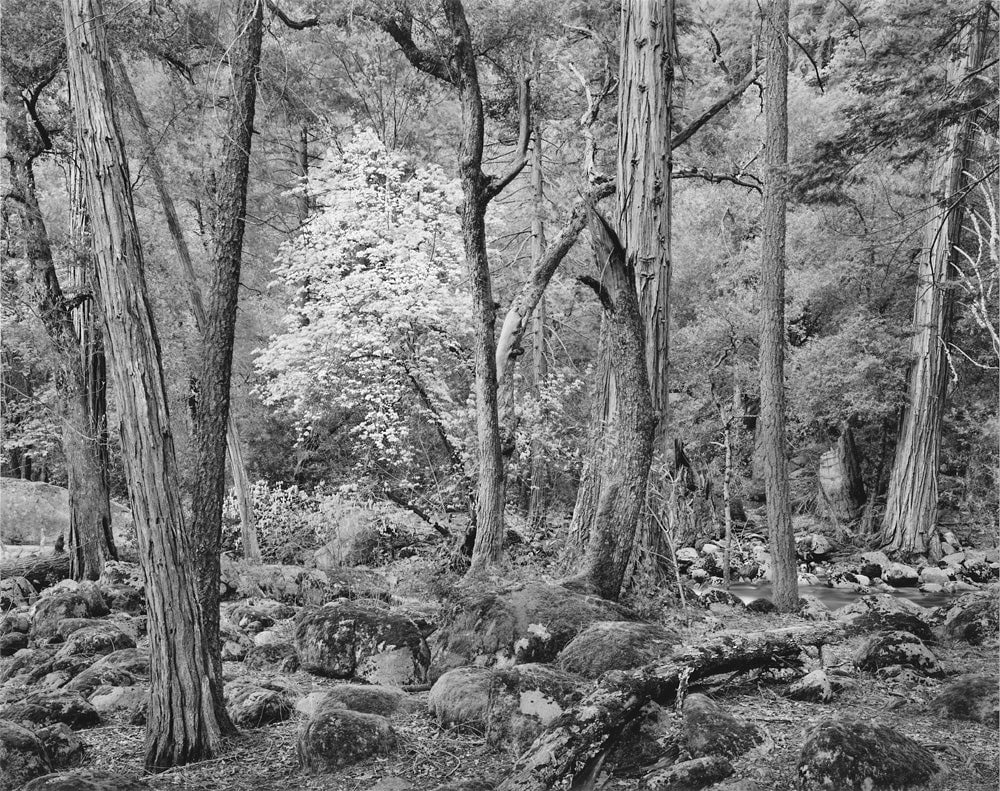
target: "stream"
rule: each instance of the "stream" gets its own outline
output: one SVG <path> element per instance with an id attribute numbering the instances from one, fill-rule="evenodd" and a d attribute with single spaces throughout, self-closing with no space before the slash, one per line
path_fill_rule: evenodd
<path id="1" fill-rule="evenodd" d="M 862 594 L 850 589 L 834 588 L 821 585 L 799 585 L 799 595 L 809 594 L 816 597 L 832 610 L 836 610 L 857 600 Z M 932 608 L 946 604 L 958 594 L 952 593 L 922 593 L 915 587 L 893 589 L 891 595 L 907 599 L 923 607 Z M 730 586 L 730 592 L 740 598 L 745 604 L 758 599 L 771 599 L 771 585 L 767 583 L 758 584 L 750 583 L 735 583 Z"/>

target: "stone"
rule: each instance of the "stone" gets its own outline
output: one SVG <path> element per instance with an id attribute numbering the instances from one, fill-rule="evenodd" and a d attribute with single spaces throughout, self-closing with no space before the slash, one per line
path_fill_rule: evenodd
<path id="1" fill-rule="evenodd" d="M 20 632 L 11 632 L 6 634 L 0 635 L 0 657 L 8 657 L 12 656 L 20 650 L 28 647 L 28 635 Z"/>
<path id="2" fill-rule="evenodd" d="M 555 665 L 563 670 L 594 680 L 609 670 L 626 670 L 636 668 L 656 660 L 671 652 L 679 641 L 678 635 L 658 625 L 629 621 L 599 621 L 590 625 L 570 641 L 556 657 Z"/>
<path id="3" fill-rule="evenodd" d="M 298 655 L 294 645 L 286 642 L 254 646 L 246 655 L 244 662 L 247 668 L 252 669 L 288 673 L 298 670 L 300 663 Z"/>
<path id="4" fill-rule="evenodd" d="M 919 582 L 925 584 L 935 584 L 943 586 L 948 584 L 951 580 L 949 574 L 945 571 L 939 568 L 931 566 L 926 566 L 919 571 Z"/>
<path id="5" fill-rule="evenodd" d="M 37 593 L 31 582 L 23 576 L 0 578 L 0 610 L 5 612 L 20 607 L 31 604 L 37 599 Z"/>
<path id="6" fill-rule="evenodd" d="M 244 604 L 236 606 L 229 610 L 227 617 L 232 625 L 250 634 L 256 634 L 274 625 L 275 619 L 263 609 Z"/>
<path id="7" fill-rule="evenodd" d="M 729 761 L 719 756 L 705 756 L 676 763 L 666 768 L 655 770 L 644 776 L 639 786 L 642 791 L 697 791 L 719 782 L 732 775 L 734 770 Z"/>
<path id="8" fill-rule="evenodd" d="M 144 686 L 132 685 L 130 686 L 100 686 L 89 696 L 89 701 L 94 707 L 103 722 L 117 721 L 132 723 L 138 711 L 144 714 L 148 705 L 149 693 Z"/>
<path id="9" fill-rule="evenodd" d="M 930 704 L 931 710 L 944 718 L 975 721 L 994 729 L 1000 724 L 1000 694 L 998 690 L 1000 683 L 996 677 L 974 674 L 957 678 L 944 686 Z"/>
<path id="10" fill-rule="evenodd" d="M 939 668 L 936 658 L 920 639 L 908 632 L 897 631 L 881 633 L 869 639 L 859 650 L 854 663 L 862 670 L 873 671 L 895 665 L 914 668 L 929 674 L 938 672 Z"/>
<path id="11" fill-rule="evenodd" d="M 75 730 L 97 726 L 101 721 L 95 708 L 79 694 L 60 690 L 33 692 L 17 703 L 7 705 L 0 710 L 0 718 L 24 724 L 43 726 L 61 722 Z"/>
<path id="12" fill-rule="evenodd" d="M 917 588 L 921 593 L 932 594 L 937 594 L 945 592 L 945 587 L 939 584 L 931 583 L 923 583 Z"/>
<path id="13" fill-rule="evenodd" d="M 0 666 L 0 683 L 4 683 L 16 676 L 23 674 L 27 675 L 26 681 L 36 681 L 51 670 L 51 659 L 56 654 L 54 650 L 43 648 L 26 648 L 18 651 Z"/>
<path id="14" fill-rule="evenodd" d="M 827 621 L 832 620 L 834 616 L 831 610 L 818 598 L 811 594 L 805 594 L 800 596 L 799 601 L 799 612 L 800 616 L 808 620 L 815 621 Z"/>
<path id="15" fill-rule="evenodd" d="M 222 661 L 227 662 L 243 662 L 254 645 L 252 639 L 240 629 L 229 622 L 224 620 L 220 620 L 220 649 Z"/>
<path id="16" fill-rule="evenodd" d="M 225 684 L 224 693 L 226 708 L 234 724 L 242 728 L 252 728 L 289 719 L 293 710 L 292 703 L 284 692 L 242 681 L 236 681 Z"/>
<path id="17" fill-rule="evenodd" d="M 873 594 L 863 596 L 835 612 L 837 619 L 846 621 L 854 626 L 854 631 L 899 630 L 909 631 L 923 640 L 934 641 L 932 627 L 936 619 L 934 612 L 903 598 L 890 594 Z"/>
<path id="18" fill-rule="evenodd" d="M 509 587 L 499 588 L 477 585 L 463 587 L 449 606 L 450 613 L 430 639 L 433 667 L 431 681 L 450 668 L 471 664 L 487 666 L 550 661 L 579 633 L 596 621 L 634 620 L 634 616 L 622 606 L 562 586 L 540 582 L 528 582 Z"/>
<path id="19" fill-rule="evenodd" d="M 799 787 L 802 791 L 829 791 L 834 788 L 849 791 L 868 789 L 901 789 L 922 785 L 934 776 L 939 768 L 930 750 L 891 728 L 867 722 L 845 719 L 829 719 L 820 722 L 807 732 L 798 763 Z"/>
<path id="20" fill-rule="evenodd" d="M 139 780 L 98 770 L 89 769 L 50 774 L 34 779 L 24 787 L 23 791 L 142 791 L 150 786 Z"/>
<path id="21" fill-rule="evenodd" d="M 58 652 L 57 657 L 106 655 L 118 650 L 136 648 L 135 640 L 124 632 L 119 626 L 110 622 L 99 622 L 98 624 L 77 629 L 71 633 L 65 643 Z"/>
<path id="22" fill-rule="evenodd" d="M 998 614 L 998 598 L 994 595 L 977 593 L 961 597 L 945 610 L 943 626 L 944 632 L 950 639 L 964 641 L 975 646 L 991 640 L 995 640 L 1000 632 L 1000 614 Z"/>
<path id="23" fill-rule="evenodd" d="M 882 577 L 885 582 L 894 587 L 909 587 L 916 586 L 919 580 L 919 576 L 917 570 L 910 566 L 896 562 L 892 562 L 887 569 L 884 569 Z"/>
<path id="24" fill-rule="evenodd" d="M 744 754 L 765 741 L 765 735 L 757 726 L 743 721 L 726 711 L 719 705 L 703 694 L 696 693 L 686 696 L 683 707 L 683 736 L 688 754 L 692 757 L 720 756 L 728 758 L 734 758 Z"/>
<path id="25" fill-rule="evenodd" d="M 699 553 L 694 547 L 684 547 L 677 550 L 676 555 L 676 559 L 679 564 L 689 564 L 699 560 Z"/>
<path id="26" fill-rule="evenodd" d="M 25 612 L 10 612 L 0 617 L 0 635 L 4 635 L 12 633 L 28 633 L 30 626 L 30 620 Z"/>
<path id="27" fill-rule="evenodd" d="M 35 736 L 33 732 L 18 724 L 4 719 L 0 719 L 0 789 L 5 791 L 23 788 L 25 783 L 34 778 L 51 772 L 52 767 L 42 741 Z"/>
<path id="28" fill-rule="evenodd" d="M 305 605 L 318 606 L 333 600 L 350 596 L 370 596 L 374 598 L 388 598 L 388 584 L 375 573 L 356 569 L 342 569 L 328 571 L 294 565 L 268 564 L 251 565 L 243 561 L 234 561 L 223 556 L 221 564 L 221 585 L 226 595 L 244 599 L 268 599 L 291 605 Z"/>
<path id="29" fill-rule="evenodd" d="M 309 718 L 300 730 L 297 741 L 297 753 L 301 767 L 311 773 L 334 771 L 377 755 L 386 755 L 395 749 L 397 741 L 395 733 L 387 719 L 379 715 L 362 713 L 343 708 L 326 708 Z"/>
<path id="30" fill-rule="evenodd" d="M 2 481 L 2 495 L 0 499 L 0 529 L 6 543 L 51 546 L 60 535 L 68 538 L 70 515 L 68 489 L 46 483 L 4 477 Z M 116 545 L 128 540 L 135 534 L 131 511 L 113 500 L 111 506 L 112 529 Z"/>
<path id="31" fill-rule="evenodd" d="M 348 684 L 339 684 L 325 690 L 313 701 L 312 708 L 317 711 L 325 707 L 344 708 L 363 713 L 376 714 L 386 717 L 392 716 L 404 705 L 407 699 L 406 693 L 397 688 L 374 685 Z"/>
<path id="32" fill-rule="evenodd" d="M 795 700 L 828 703 L 833 699 L 834 695 L 833 687 L 826 671 L 820 668 L 810 672 L 789 686 L 787 696 Z"/>
<path id="33" fill-rule="evenodd" d="M 425 683 L 430 659 L 428 647 L 419 626 L 411 619 L 377 607 L 346 601 L 339 601 L 320 608 L 306 608 L 297 617 L 295 644 L 302 668 L 317 674 L 337 678 L 354 678 L 372 683 L 396 686 Z"/>
<path id="34" fill-rule="evenodd" d="M 866 566 L 878 567 L 878 573 L 871 573 L 862 569 L 862 572 L 871 577 L 882 577 L 884 571 L 891 567 L 892 562 L 884 552 L 876 550 L 877 551 L 869 551 L 861 553 L 861 561 Z"/>
<path id="35" fill-rule="evenodd" d="M 150 674 L 150 657 L 147 649 L 139 648 L 125 648 L 106 654 L 91 665 L 90 670 L 100 672 L 108 668 L 113 668 L 117 670 L 126 671 L 138 678 L 148 679 Z"/>
<path id="36" fill-rule="evenodd" d="M 64 769 L 79 766 L 83 763 L 85 756 L 84 746 L 81 740 L 65 723 L 61 722 L 34 730 L 34 734 L 42 743 L 53 769 Z"/>
<path id="37" fill-rule="evenodd" d="M 436 681 L 428 696 L 428 707 L 442 727 L 452 727 L 484 734 L 488 744 L 519 754 L 550 724 L 581 698 L 583 682 L 581 678 L 547 665 L 530 663 L 504 668 L 461 667 L 448 671 Z"/>
<path id="38" fill-rule="evenodd" d="M 77 590 L 51 589 L 45 592 L 32 606 L 29 615 L 31 623 L 30 632 L 33 639 L 37 641 L 58 637 L 58 623 L 66 618 L 91 618 L 108 614 L 107 606 L 97 588 L 85 588 L 81 585 Z"/>

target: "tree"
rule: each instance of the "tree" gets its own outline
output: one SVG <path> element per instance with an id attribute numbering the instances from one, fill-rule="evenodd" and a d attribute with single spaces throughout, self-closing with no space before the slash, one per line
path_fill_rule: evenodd
<path id="1" fill-rule="evenodd" d="M 913 314 L 907 403 L 904 408 L 888 490 L 882 537 L 887 550 L 904 554 L 940 553 L 940 543 L 936 536 L 938 497 L 938 470 L 943 415 L 948 392 L 949 366 L 947 358 L 951 329 L 953 295 L 948 282 L 954 278 L 962 225 L 963 208 L 976 131 L 975 112 L 965 111 L 946 130 L 947 143 L 934 176 L 934 204 L 925 227 L 924 239 L 918 262 L 917 289 Z M 983 3 L 966 31 L 967 49 L 964 71 L 951 67 L 951 81 L 965 96 L 975 91 L 987 52 L 986 42 L 991 9 Z"/>
<path id="2" fill-rule="evenodd" d="M 148 709 L 145 766 L 151 772 L 213 755 L 219 748 L 223 732 L 231 728 L 222 701 L 222 680 L 217 670 L 218 644 L 212 646 L 203 635 L 190 547 L 181 507 L 178 475 L 157 334 L 146 289 L 142 252 L 131 194 L 131 182 L 123 144 L 111 99 L 113 94 L 102 0 L 63 0 L 63 16 L 80 159 L 89 213 L 108 351 L 121 414 L 123 455 L 137 530 L 139 558 L 144 573 L 150 641 L 150 696 Z"/>
<path id="3" fill-rule="evenodd" d="M 789 499 L 788 465 L 785 444 L 785 394 L 784 371 L 785 334 L 785 256 L 788 173 L 787 73 L 788 67 L 788 0 L 771 0 L 765 20 L 767 87 L 764 99 L 766 124 L 764 194 L 761 224 L 762 234 L 760 302 L 760 349 L 759 358 L 761 443 L 763 452 L 765 492 L 772 563 L 773 602 L 779 611 L 794 611 L 798 606 L 796 554 Z"/>

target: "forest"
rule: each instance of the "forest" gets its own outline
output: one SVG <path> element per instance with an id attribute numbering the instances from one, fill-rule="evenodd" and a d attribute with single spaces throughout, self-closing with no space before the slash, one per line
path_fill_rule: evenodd
<path id="1" fill-rule="evenodd" d="M 994 790 L 1000 783 L 1000 488 L 1000 9 L 976 0 L 0 0 L 4 144 L 0 298 L 0 790 L 319 789 L 390 791 L 533 791 L 554 788 L 662 791 Z"/>

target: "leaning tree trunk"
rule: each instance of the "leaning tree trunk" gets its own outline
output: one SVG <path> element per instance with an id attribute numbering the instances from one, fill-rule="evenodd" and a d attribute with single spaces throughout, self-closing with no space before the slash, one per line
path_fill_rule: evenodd
<path id="1" fill-rule="evenodd" d="M 110 506 L 106 474 L 100 454 L 99 439 L 92 429 L 88 399 L 86 361 L 82 356 L 69 301 L 65 298 L 56 273 L 47 231 L 38 200 L 32 164 L 34 158 L 42 149 L 21 108 L 21 100 L 10 81 L 5 79 L 4 104 L 6 118 L 7 158 L 10 168 L 10 197 L 20 222 L 26 259 L 31 266 L 31 288 L 35 309 L 56 352 L 54 383 L 59 397 L 59 413 L 68 482 L 69 506 L 68 552 L 70 559 L 70 575 L 75 579 L 98 579 L 107 560 L 117 558 L 111 528 Z"/>
<path id="2" fill-rule="evenodd" d="M 866 499 L 864 484 L 861 472 L 857 449 L 850 426 L 844 425 L 837 443 L 831 448 L 822 454 L 819 461 L 818 482 L 819 491 L 827 512 L 839 526 L 855 521 L 862 513 Z"/>
<path id="3" fill-rule="evenodd" d="M 591 226 L 600 270 L 605 272 L 604 283 L 589 278 L 585 281 L 598 292 L 608 333 L 608 342 L 617 388 L 617 409 L 611 422 L 606 426 L 597 458 L 597 496 L 581 576 L 583 583 L 605 598 L 616 600 L 621 593 L 633 546 L 639 517 L 643 505 L 653 450 L 653 433 L 656 421 L 649 392 L 641 315 L 634 286 L 635 275 L 616 234 L 594 208 Z"/>
<path id="4" fill-rule="evenodd" d="M 222 702 L 222 681 L 213 658 L 220 648 L 204 640 L 188 541 L 180 499 L 179 480 L 158 339 L 146 287 L 142 254 L 124 146 L 114 113 L 102 0 L 63 0 L 69 74 L 80 156 L 91 226 L 108 350 L 121 414 L 122 446 L 145 583 L 150 649 L 151 684 L 148 709 L 145 766 L 150 772 L 205 758 L 218 752 L 223 731 L 231 728 Z"/>
<path id="5" fill-rule="evenodd" d="M 116 70 L 121 93 L 133 119 L 143 151 L 145 163 L 158 194 L 181 267 L 190 305 L 199 333 L 204 333 L 208 320 L 192 259 L 173 200 L 167 188 L 166 179 L 156 152 L 149 127 L 127 72 L 121 60 L 116 58 Z M 226 445 L 240 516 L 243 556 L 248 562 L 258 564 L 262 561 L 252 500 L 251 486 L 242 450 L 243 446 L 235 419 L 230 412 L 226 427 Z"/>
<path id="6" fill-rule="evenodd" d="M 785 352 L 785 248 L 788 181 L 787 158 L 788 128 L 787 120 L 788 0 L 772 0 L 766 21 L 767 61 L 767 89 L 764 97 L 766 122 L 764 195 L 762 218 L 762 245 L 760 307 L 761 319 L 759 365 L 761 404 L 760 413 L 765 492 L 772 562 L 772 584 L 774 604 L 779 611 L 793 611 L 798 607 L 797 574 L 794 536 L 791 518 L 785 426 L 784 356 Z"/>
<path id="7" fill-rule="evenodd" d="M 225 488 L 225 460 L 227 431 L 232 425 L 230 418 L 230 393 L 234 338 L 244 233 L 249 166 L 263 28 L 263 3 L 258 0 L 238 0 L 235 11 L 237 38 L 229 52 L 231 96 L 222 167 L 218 180 L 212 256 L 213 274 L 205 323 L 202 330 L 199 389 L 194 418 L 194 440 L 197 456 L 197 472 L 192 501 L 193 516 L 191 533 L 195 549 L 195 564 L 206 639 L 216 645 L 219 641 L 219 585 L 222 511 Z"/>
<path id="8" fill-rule="evenodd" d="M 916 298 L 913 316 L 914 333 L 911 338 L 908 396 L 902 419 L 888 490 L 882 537 L 886 550 L 905 554 L 940 553 L 940 547 L 935 534 L 938 500 L 937 468 L 940 450 L 942 418 L 947 395 L 948 375 L 946 348 L 951 332 L 952 295 L 948 288 L 962 225 L 962 198 L 967 161 L 971 153 L 977 125 L 973 113 L 966 111 L 947 131 L 948 144 L 934 177 L 934 207 L 925 227 L 924 247 L 919 259 Z M 968 50 L 963 74 L 952 74 L 950 81 L 957 89 L 967 93 L 973 86 L 971 75 L 981 69 L 985 57 L 990 8 L 985 4 L 968 36 Z"/>

